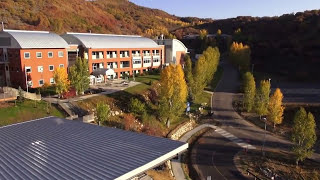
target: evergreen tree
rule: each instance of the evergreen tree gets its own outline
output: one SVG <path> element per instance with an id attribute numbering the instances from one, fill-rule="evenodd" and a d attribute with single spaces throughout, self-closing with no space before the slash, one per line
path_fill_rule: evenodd
<path id="1" fill-rule="evenodd" d="M 255 100 L 256 104 L 255 107 L 255 111 L 260 117 L 260 119 L 262 115 L 267 115 L 268 111 L 268 107 L 270 92 L 270 81 L 266 80 L 262 80 L 261 82 L 260 80 L 260 85 L 257 91 Z"/>
<path id="2" fill-rule="evenodd" d="M 72 86 L 76 89 L 78 95 L 79 94 L 84 94 L 84 90 L 85 92 L 89 87 L 90 82 L 89 75 L 90 75 L 89 72 L 88 61 L 85 59 L 81 58 L 77 58 L 75 65 L 74 65 L 70 68 L 69 77 Z"/>
<path id="3" fill-rule="evenodd" d="M 315 143 L 317 138 L 316 135 L 316 125 L 314 117 L 310 111 L 308 114 L 304 108 L 300 108 L 300 110 L 295 114 L 294 118 L 294 122 L 292 136 L 292 140 L 294 144 L 293 152 L 295 153 L 296 157 L 296 164 L 298 165 L 299 161 L 303 161 L 306 158 L 312 155 L 313 151 L 313 147 Z"/>
<path id="4" fill-rule="evenodd" d="M 160 85 L 160 90 L 159 113 L 162 120 L 164 120 L 168 127 L 170 126 L 170 121 L 175 119 L 179 117 L 184 111 L 186 107 L 186 101 L 188 92 L 187 91 L 187 86 L 184 75 L 181 65 L 170 65 L 164 69 L 161 73 Z"/>
<path id="5" fill-rule="evenodd" d="M 244 84 L 243 82 L 244 93 L 244 97 L 243 104 L 246 111 L 249 112 L 253 109 L 254 102 L 255 98 L 256 88 L 255 81 L 253 76 L 252 73 L 248 72 L 246 73 L 245 73 L 243 78 Z"/>
<path id="6" fill-rule="evenodd" d="M 278 88 L 277 88 L 274 93 L 271 97 L 269 103 L 267 118 L 269 120 L 274 123 L 274 129 L 276 125 L 277 124 L 281 124 L 283 119 L 284 106 L 282 106 L 283 95 L 280 89 Z"/>

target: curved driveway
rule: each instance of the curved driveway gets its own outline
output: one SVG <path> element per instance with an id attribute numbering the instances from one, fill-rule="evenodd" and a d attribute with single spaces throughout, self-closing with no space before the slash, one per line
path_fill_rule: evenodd
<path id="1" fill-rule="evenodd" d="M 261 149 L 265 131 L 251 124 L 246 121 L 234 111 L 232 103 L 233 102 L 233 98 L 236 94 L 240 84 L 238 71 L 231 65 L 227 62 L 222 62 L 221 64 L 224 69 L 223 75 L 217 87 L 212 100 L 212 106 L 214 113 L 214 119 L 222 124 L 221 128 L 227 132 L 230 133 L 239 139 L 252 145 L 259 149 Z M 233 159 L 234 155 L 241 150 L 240 146 L 236 145 L 237 142 L 226 138 L 220 135 L 216 132 L 211 132 L 200 138 L 192 153 L 193 165 L 202 179 L 207 179 L 209 175 L 213 179 L 244 179 L 237 170 L 234 164 Z M 289 150 L 291 143 L 279 137 L 274 136 L 270 133 L 266 133 L 266 149 L 273 148 L 285 151 Z"/>

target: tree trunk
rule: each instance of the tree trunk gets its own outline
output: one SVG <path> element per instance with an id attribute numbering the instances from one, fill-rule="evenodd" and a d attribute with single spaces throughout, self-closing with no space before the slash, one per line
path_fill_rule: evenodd
<path id="1" fill-rule="evenodd" d="M 167 120 L 166 124 L 168 129 L 170 126 L 170 119 L 167 119 Z"/>

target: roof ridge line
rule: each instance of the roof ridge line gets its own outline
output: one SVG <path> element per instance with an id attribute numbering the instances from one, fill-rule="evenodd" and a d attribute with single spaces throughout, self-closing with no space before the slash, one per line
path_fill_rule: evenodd
<path id="1" fill-rule="evenodd" d="M 76 35 L 88 35 L 103 36 L 111 36 L 126 37 L 143 37 L 139 35 L 126 35 L 112 34 L 105 34 L 91 33 L 78 33 L 72 32 L 68 32 L 65 34 Z"/>
<path id="2" fill-rule="evenodd" d="M 17 32 L 32 33 L 51 33 L 48 31 L 37 31 L 23 30 L 18 30 L 6 29 L 2 32 Z"/>

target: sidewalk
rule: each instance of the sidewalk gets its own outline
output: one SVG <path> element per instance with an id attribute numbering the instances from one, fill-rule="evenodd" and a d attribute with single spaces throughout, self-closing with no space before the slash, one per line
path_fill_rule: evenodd
<path id="1" fill-rule="evenodd" d="M 185 180 L 186 178 L 183 170 L 181 164 L 181 155 L 179 155 L 178 158 L 178 160 L 171 160 L 172 167 L 173 173 L 175 177 L 176 180 Z M 208 124 L 204 124 L 202 125 L 201 125 L 188 132 L 181 137 L 179 141 L 183 142 L 187 142 L 191 137 L 199 131 L 203 129 L 208 127 L 212 128 L 216 128 L 216 126 Z"/>

